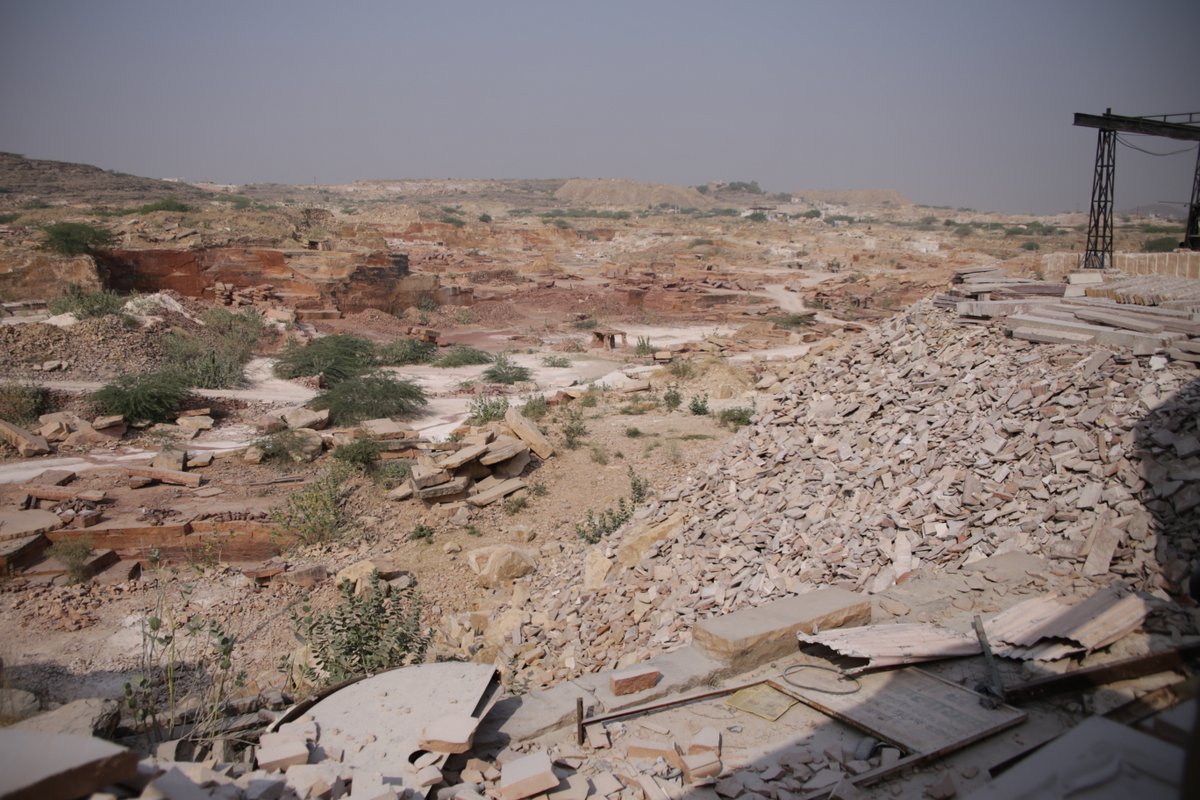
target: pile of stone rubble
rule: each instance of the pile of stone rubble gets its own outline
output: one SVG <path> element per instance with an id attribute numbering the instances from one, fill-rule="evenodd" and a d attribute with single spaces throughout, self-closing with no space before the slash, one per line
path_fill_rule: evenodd
<path id="1" fill-rule="evenodd" d="M 1106 582 L 1118 578 L 1150 591 L 1175 590 L 1195 567 L 1200 536 L 1200 383 L 1192 366 L 1081 345 L 1039 345 L 1010 339 L 997 327 L 960 327 L 952 314 L 925 302 L 821 358 L 792 363 L 793 376 L 728 447 L 726 455 L 639 511 L 630 525 L 598 546 L 574 545 L 555 569 L 545 566 L 483 625 L 476 614 L 449 621 L 448 628 L 465 655 L 504 657 L 540 684 L 630 663 L 689 643 L 695 621 L 830 583 L 878 593 L 921 566 L 954 567 L 1000 552 L 1023 551 L 1050 558 L 1055 575 Z"/>

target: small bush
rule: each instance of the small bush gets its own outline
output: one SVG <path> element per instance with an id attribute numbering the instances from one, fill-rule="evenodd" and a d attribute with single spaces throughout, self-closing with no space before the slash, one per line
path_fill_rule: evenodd
<path id="1" fill-rule="evenodd" d="M 526 398 L 525 402 L 521 409 L 522 415 L 531 420 L 540 420 L 547 415 L 549 408 L 546 398 L 542 395 L 534 395 Z"/>
<path id="2" fill-rule="evenodd" d="M 347 579 L 339 588 L 339 603 L 328 611 L 314 612 L 307 604 L 293 619 L 294 630 L 298 639 L 311 647 L 316 668 L 322 672 L 327 683 L 336 684 L 364 675 L 376 674 L 393 668 L 423 662 L 433 631 L 421 628 L 422 599 L 414 589 L 366 592 L 356 595 L 354 585 Z M 372 585 L 378 585 L 381 580 L 377 572 L 371 576 Z M 314 682 L 317 677 L 315 671 L 305 677 Z"/>
<path id="3" fill-rule="evenodd" d="M 1180 239 L 1176 236 L 1161 237 L 1148 239 L 1143 242 L 1142 251 L 1150 253 L 1160 253 L 1171 252 L 1178 248 L 1180 244 Z"/>
<path id="4" fill-rule="evenodd" d="M 481 350 L 472 347 L 461 345 L 457 345 L 451 348 L 436 361 L 433 366 L 444 368 L 450 368 L 491 363 L 493 359 L 491 355 Z"/>
<path id="5" fill-rule="evenodd" d="M 236 387 L 244 381 L 242 354 L 233 348 L 228 348 L 182 332 L 170 332 L 163 340 L 166 362 L 189 386 L 208 389 L 223 389 Z"/>
<path id="6" fill-rule="evenodd" d="M 598 324 L 597 320 L 590 318 L 589 319 L 577 320 L 571 324 L 575 329 L 582 330 L 590 330 L 596 328 Z"/>
<path id="7" fill-rule="evenodd" d="M 608 464 L 608 457 L 603 448 L 597 445 L 593 445 L 590 449 L 591 459 L 593 462 L 603 466 Z"/>
<path id="8" fill-rule="evenodd" d="M 380 373 L 349 377 L 319 394 L 309 404 L 314 410 L 329 409 L 331 422 L 336 425 L 352 425 L 367 419 L 410 416 L 416 413 L 428 403 L 423 390 L 412 381 Z"/>
<path id="9" fill-rule="evenodd" d="M 674 360 L 667 366 L 667 370 L 672 377 L 681 380 L 687 380 L 695 375 L 695 369 L 690 361 L 678 360 Z"/>
<path id="10" fill-rule="evenodd" d="M 812 325 L 815 320 L 815 313 L 793 313 L 789 314 L 767 317 L 777 325 L 784 328 L 793 329 L 804 328 Z"/>
<path id="11" fill-rule="evenodd" d="M 326 385 L 332 388 L 342 381 L 361 375 L 372 367 L 374 360 L 374 345 L 368 340 L 361 337 L 340 334 L 318 338 L 304 345 L 290 344 L 274 365 L 275 376 L 287 379 L 301 377 L 323 375 Z"/>
<path id="12" fill-rule="evenodd" d="M 747 220 L 754 222 L 767 222 L 767 217 L 765 213 L 760 211 L 756 211 L 747 216 Z"/>
<path id="13" fill-rule="evenodd" d="M 728 426 L 736 430 L 750 423 L 754 414 L 754 409 L 747 407 L 735 407 L 721 410 L 718 414 L 718 423 L 724 427 Z"/>
<path id="14" fill-rule="evenodd" d="M 508 515 L 514 515 L 528 507 L 528 499 L 526 495 L 524 493 L 511 495 L 502 502 L 502 510 Z"/>
<path id="15" fill-rule="evenodd" d="M 259 438 L 253 441 L 251 446 L 259 450 L 262 454 L 262 462 L 270 464 L 285 464 L 298 463 L 304 460 L 302 455 L 304 444 L 299 435 L 292 429 L 275 432 Z"/>
<path id="16" fill-rule="evenodd" d="M 469 407 L 469 412 L 466 422 L 470 425 L 481 425 L 494 421 L 498 421 L 503 419 L 509 407 L 508 399 L 502 396 L 494 397 L 479 396 L 472 400 Z"/>
<path id="17" fill-rule="evenodd" d="M 129 423 L 142 421 L 155 422 L 167 419 L 179 409 L 188 394 L 187 381 L 176 372 L 165 370 L 141 375 L 124 375 L 109 383 L 91 395 L 91 403 L 98 413 L 106 415 L 120 415 Z"/>
<path id="18" fill-rule="evenodd" d="M 380 364 L 388 366 L 401 366 L 428 363 L 434 360 L 437 352 L 437 347 L 435 343 L 413 339 L 399 338 L 379 349 L 378 358 Z"/>
<path id="19" fill-rule="evenodd" d="M 639 356 L 648 356 L 653 354 L 655 350 L 649 338 L 650 337 L 638 337 L 636 343 L 635 354 Z"/>
<path id="20" fill-rule="evenodd" d="M 19 212 L 13 212 L 9 213 L 0 214 L 0 224 L 9 224 L 14 222 L 22 216 Z"/>
<path id="21" fill-rule="evenodd" d="M 57 222 L 43 228 L 46 238 L 42 248 L 64 255 L 75 256 L 90 253 L 99 248 L 110 246 L 116 237 L 107 229 L 76 222 Z"/>
<path id="22" fill-rule="evenodd" d="M 46 388 L 33 384 L 25 384 L 13 382 L 1 382 L 0 387 L 0 419 L 18 425 L 24 425 L 36 423 L 40 415 L 46 412 L 48 401 L 48 394 Z"/>
<path id="23" fill-rule="evenodd" d="M 69 284 L 65 294 L 49 300 L 46 307 L 54 315 L 70 313 L 82 319 L 121 313 L 126 299 L 115 292 L 104 290 L 88 290 L 76 284 Z"/>
<path id="24" fill-rule="evenodd" d="M 338 447 L 332 453 L 333 458 L 365 470 L 371 468 L 379 458 L 382 448 L 378 442 L 366 439 L 360 439 Z"/>
<path id="25" fill-rule="evenodd" d="M 515 383 L 529 380 L 532 374 L 530 369 L 512 362 L 507 354 L 501 353 L 495 357 L 494 362 L 483 373 L 483 379 L 489 382 L 510 385 Z"/>
<path id="26" fill-rule="evenodd" d="M 1026 241 L 1020 246 L 1024 250 L 1031 251 L 1035 251 L 1040 250 L 1040 246 L 1038 242 L 1034 241 Z"/>
<path id="27" fill-rule="evenodd" d="M 65 567 L 68 583 L 83 583 L 91 577 L 87 568 L 87 562 L 91 557 L 94 551 L 92 543 L 88 538 L 74 538 L 57 541 L 47 550 L 47 556 L 58 561 Z"/>
<path id="28" fill-rule="evenodd" d="M 295 534 L 300 542 L 305 545 L 320 544 L 343 539 L 350 533 L 350 517 L 344 507 L 352 489 L 345 483 L 350 476 L 349 467 L 343 464 L 338 464 L 324 470 L 308 485 L 289 495 L 283 508 L 274 510 L 271 515 L 272 521 Z"/>
<path id="29" fill-rule="evenodd" d="M 590 544 L 596 544 L 605 536 L 615 531 L 631 518 L 638 505 L 644 502 L 648 494 L 648 483 L 637 475 L 630 466 L 628 473 L 631 485 L 629 499 L 620 498 L 616 507 L 607 509 L 597 514 L 589 509 L 583 522 L 576 524 L 576 534 Z"/>
<path id="30" fill-rule="evenodd" d="M 424 524 L 418 524 L 407 534 L 407 539 L 411 541 L 423 541 L 427 543 L 431 542 L 435 533 L 432 528 Z"/>
<path id="31" fill-rule="evenodd" d="M 571 409 L 567 411 L 565 420 L 562 428 L 562 432 L 564 437 L 564 446 L 570 449 L 576 449 L 579 445 L 579 441 L 582 437 L 586 436 L 588 432 L 582 416 L 582 412 L 578 409 Z"/>
<path id="32" fill-rule="evenodd" d="M 677 387 L 670 385 L 664 394 L 663 399 L 668 412 L 672 412 L 679 408 L 682 403 L 682 396 Z"/>
<path id="33" fill-rule="evenodd" d="M 413 461 L 401 459 L 392 459 L 379 462 L 373 470 L 373 479 L 388 489 L 394 488 L 410 478 Z"/>
<path id="34" fill-rule="evenodd" d="M 490 223 L 494 220 L 488 213 L 483 213 L 478 216 L 478 221 L 486 224 Z"/>
<path id="35" fill-rule="evenodd" d="M 570 359 L 562 356 L 547 356 L 542 359 L 542 365 L 551 368 L 569 368 L 572 363 Z"/>
<path id="36" fill-rule="evenodd" d="M 624 432 L 628 438 L 638 438 L 642 436 L 643 432 L 639 428 L 630 426 L 626 428 Z"/>
<path id="37" fill-rule="evenodd" d="M 144 205 L 137 209 L 138 213 L 145 214 L 162 211 L 167 212 L 187 212 L 191 210 L 190 206 L 174 198 L 167 198 L 148 204 Z"/>
<path id="38" fill-rule="evenodd" d="M 708 402 L 708 398 L 706 394 L 701 394 L 693 397 L 689 403 L 689 409 L 693 415 L 702 416 L 709 414 Z"/>
<path id="39" fill-rule="evenodd" d="M 592 389 L 590 389 L 578 400 L 581 407 L 588 408 L 592 408 L 597 406 L 599 398 L 599 392 Z"/>

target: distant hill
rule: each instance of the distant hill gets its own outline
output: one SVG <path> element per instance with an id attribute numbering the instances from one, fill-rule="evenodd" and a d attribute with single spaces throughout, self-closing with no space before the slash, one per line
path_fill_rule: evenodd
<path id="1" fill-rule="evenodd" d="M 688 208 L 710 208 L 714 203 L 694 188 L 617 179 L 569 179 L 554 194 L 555 199 L 563 203 L 576 206 L 596 207 L 605 206 L 624 208 L 647 208 L 663 204 Z"/>
<path id="2" fill-rule="evenodd" d="M 101 169 L 91 165 L 47 160 L 29 159 L 17 154 L 0 153 L 0 194 L 19 201 L 27 201 L 34 198 L 49 201 L 113 205 L 144 203 L 166 198 L 174 198 L 182 201 L 203 199 L 207 194 L 190 184 L 141 177 Z"/>
<path id="3" fill-rule="evenodd" d="M 912 204 L 910 200 L 895 189 L 855 189 L 853 190 L 802 190 L 792 192 L 792 197 L 799 201 L 814 203 L 826 203 L 838 205 L 869 206 L 907 206 Z"/>

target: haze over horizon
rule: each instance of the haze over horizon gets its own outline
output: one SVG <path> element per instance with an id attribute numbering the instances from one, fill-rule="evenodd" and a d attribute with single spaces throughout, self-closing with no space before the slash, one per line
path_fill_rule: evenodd
<path id="1" fill-rule="evenodd" d="M 1073 112 L 1145 115 L 1200 110 L 1191 57 L 1200 4 L 1184 2 L 1003 3 L 776 2 L 542 3 L 259 2 L 166 3 L 149 0 L 7 2 L 0 12 L 0 149 L 36 158 L 81 162 L 140 175 L 226 183 L 341 183 L 364 179 L 613 177 L 685 185 L 715 180 L 756 180 L 767 190 L 895 188 L 917 203 L 1028 213 L 1087 210 L 1097 134 L 1071 125 Z M 1195 146 L 1171 157 L 1154 157 L 1119 146 L 1116 181 L 1117 208 L 1188 199 L 1196 156 Z M 1177 152 L 1185 143 L 1146 137 L 1127 137 L 1148 151 Z"/>

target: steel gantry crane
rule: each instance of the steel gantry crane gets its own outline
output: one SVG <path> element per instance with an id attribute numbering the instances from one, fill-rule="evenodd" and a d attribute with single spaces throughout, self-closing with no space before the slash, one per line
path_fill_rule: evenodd
<path id="1" fill-rule="evenodd" d="M 1112 265 L 1113 245 L 1113 224 L 1112 220 L 1117 136 L 1120 132 L 1157 136 L 1186 141 L 1200 142 L 1200 112 L 1135 117 L 1114 115 L 1109 108 L 1103 115 L 1075 113 L 1073 125 L 1098 129 L 1096 159 L 1086 245 L 1083 268 L 1103 269 Z M 1182 246 L 1194 250 L 1200 250 L 1200 146 L 1198 148 L 1187 221 Z"/>

